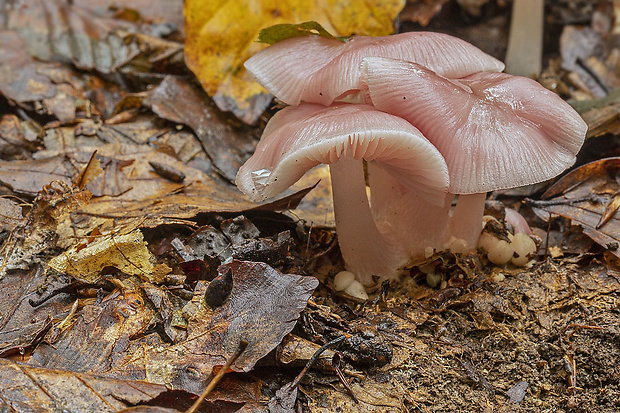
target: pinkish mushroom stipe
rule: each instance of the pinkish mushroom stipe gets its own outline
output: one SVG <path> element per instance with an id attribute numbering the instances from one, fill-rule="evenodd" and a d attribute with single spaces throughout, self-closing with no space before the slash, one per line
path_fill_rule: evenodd
<path id="1" fill-rule="evenodd" d="M 236 181 L 239 188 L 255 201 L 275 196 L 297 181 L 307 170 L 321 163 L 330 164 L 338 240 L 346 266 L 362 284 L 368 285 L 379 279 L 396 278 L 404 269 L 430 252 L 450 249 L 454 252 L 467 252 L 475 249 L 481 230 L 486 192 L 536 183 L 552 178 L 573 164 L 588 127 L 575 111 L 559 97 L 532 80 L 500 73 L 504 64 L 462 40 L 438 33 L 416 32 L 378 38 L 354 37 L 345 43 L 316 36 L 292 38 L 268 47 L 248 60 L 245 66 L 275 97 L 290 105 L 274 116 L 267 125 L 254 155 L 241 167 Z M 367 197 L 363 161 L 368 165 L 370 201 Z M 525 240 L 523 251 L 531 247 Z"/>

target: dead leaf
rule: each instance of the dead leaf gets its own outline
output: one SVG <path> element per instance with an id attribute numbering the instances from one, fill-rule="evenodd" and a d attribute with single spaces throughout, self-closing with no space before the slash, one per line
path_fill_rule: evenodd
<path id="1" fill-rule="evenodd" d="M 440 12 L 442 8 L 449 0 L 425 0 L 419 1 L 415 0 L 413 1 L 409 0 L 399 16 L 400 22 L 405 22 L 409 21 L 414 23 L 418 23 L 423 27 L 427 26 L 432 18 Z"/>
<path id="2" fill-rule="evenodd" d="M 283 274 L 263 263 L 235 261 L 219 268 L 220 274 L 230 271 L 233 278 L 233 288 L 223 304 L 213 310 L 203 304 L 204 286 L 196 289 L 193 301 L 189 303 L 185 313 L 188 319 L 187 338 L 183 341 L 169 346 L 151 335 L 140 339 L 131 339 L 143 333 L 150 323 L 152 314 L 138 294 L 115 292 L 99 304 L 85 307 L 73 326 L 53 346 L 43 344 L 33 352 L 32 361 L 42 366 L 67 368 L 73 371 L 92 371 L 102 373 L 109 377 L 143 380 L 198 394 L 203 390 L 214 367 L 223 364 L 237 349 L 240 340 L 248 341 L 249 345 L 231 368 L 236 371 L 249 371 L 258 360 L 273 350 L 293 327 L 318 281 L 312 277 L 304 277 L 292 274 Z M 91 351 L 95 342 L 98 351 Z"/>
<path id="3" fill-rule="evenodd" d="M 8 98 L 16 102 L 24 102 L 39 101 L 45 98 L 50 98 L 55 95 L 56 90 L 49 78 L 38 73 L 38 69 L 44 64 L 37 62 L 28 55 L 23 41 L 14 31 L 0 31 L 0 58 L 3 63 L 0 69 L 0 92 Z"/>
<path id="4" fill-rule="evenodd" d="M 595 161 L 580 167 L 566 175 L 544 193 L 541 201 L 528 200 L 534 211 L 539 217 L 546 221 L 550 219 L 552 215 L 558 215 L 570 219 L 573 224 L 582 226 L 584 233 L 616 256 L 620 257 L 620 219 L 615 213 L 617 209 L 614 205 L 614 200 L 620 187 L 617 178 L 620 168 L 620 158 L 615 157 Z"/>
<path id="5" fill-rule="evenodd" d="M 49 185 L 45 185 L 37 195 L 29 212 L 26 220 L 19 224 L 9 235 L 0 249 L 0 280 L 4 277 L 8 270 L 17 269 L 28 269 L 30 265 L 35 264 L 37 255 L 46 250 L 56 246 L 58 225 L 62 218 L 81 206 L 89 202 L 91 195 L 86 189 L 82 191 L 73 189 L 62 181 L 53 181 Z"/>
<path id="6" fill-rule="evenodd" d="M 22 223 L 24 218 L 22 214 L 22 210 L 19 204 L 11 199 L 5 198 L 0 197 L 0 233 L 4 231 L 10 231 L 14 229 L 18 224 Z"/>
<path id="7" fill-rule="evenodd" d="M 156 25 L 168 25 L 172 24 L 175 30 L 183 31 L 183 0 L 132 0 L 126 4 L 119 4 L 117 0 L 73 0 L 72 3 L 77 6 L 90 10 L 96 13 L 110 17 L 122 18 L 125 11 L 133 10 L 138 15 L 136 19 L 131 20 Z"/>
<path id="8" fill-rule="evenodd" d="M 72 177 L 78 173 L 79 169 L 63 156 L 58 156 L 46 159 L 5 162 L 0 160 L 0 183 L 7 186 L 12 189 L 15 193 L 32 196 L 36 195 L 43 187 L 49 184 L 53 181 L 61 181 L 68 185 L 72 183 Z"/>
<path id="9" fill-rule="evenodd" d="M 4 292 L 0 296 L 0 313 L 2 317 L 0 321 L 0 353 L 5 354 L 18 353 L 22 353 L 27 350 L 39 332 L 44 331 L 49 319 L 70 309 L 72 300 L 64 295 L 49 301 L 38 309 L 29 304 L 29 299 L 38 297 L 41 291 L 55 289 L 65 284 L 66 280 L 62 277 L 50 277 L 46 279 L 40 275 L 44 272 L 39 266 L 34 266 L 30 271 L 10 271 L 0 281 L 0 289 Z"/>
<path id="10" fill-rule="evenodd" d="M 151 401 L 168 390 L 163 386 L 141 382 L 134 382 L 101 378 L 90 375 L 56 370 L 46 369 L 0 359 L 0 398 L 4 406 L 9 406 L 10 411 L 15 412 L 50 411 L 80 411 L 115 412 L 126 407 Z"/>
<path id="11" fill-rule="evenodd" d="M 103 73 L 109 73 L 117 70 L 131 60 L 139 51 L 135 43 L 125 44 L 122 38 L 115 34 L 115 30 L 132 28 L 131 23 L 96 16 L 92 12 L 73 5 L 69 2 L 61 0 L 25 0 L 13 3 L 6 13 L 6 27 L 17 31 L 25 42 L 29 53 L 33 56 L 44 61 L 50 61 L 61 58 L 71 61 L 80 69 L 96 69 Z"/>
<path id="12" fill-rule="evenodd" d="M 257 141 L 251 135 L 234 128 L 227 122 L 219 111 L 210 104 L 208 96 L 201 90 L 186 82 L 171 76 L 167 76 L 158 87 L 153 90 L 145 103 L 157 114 L 163 118 L 178 123 L 187 125 L 195 132 L 203 147 L 215 166 L 230 182 L 234 182 L 238 169 L 253 152 Z"/>
<path id="13" fill-rule="evenodd" d="M 145 304 L 145 298 L 137 291 L 123 291 L 116 290 L 100 301 L 83 307 L 81 313 L 65 331 L 51 343 L 43 343 L 35 349 L 30 360 L 31 364 L 49 368 L 56 368 L 70 371 L 94 373 L 100 374 L 108 371 L 111 365 L 121 357 L 128 348 L 133 337 L 137 337 L 145 333 L 149 326 L 154 320 L 154 310 Z"/>
<path id="14" fill-rule="evenodd" d="M 88 283 L 95 283 L 100 277 L 101 271 L 108 266 L 114 267 L 126 274 L 139 276 L 141 279 L 156 282 L 162 281 L 153 274 L 155 259 L 149 251 L 139 230 L 135 230 L 127 234 L 112 235 L 101 237 L 92 242 L 85 242 L 77 245 L 60 255 L 51 259 L 47 265 L 58 272 L 67 274 L 78 280 Z"/>
<path id="15" fill-rule="evenodd" d="M 205 91 L 210 95 L 221 110 L 231 111 L 240 119 L 249 124 L 254 124 L 272 98 L 243 68 L 244 61 L 265 46 L 256 42 L 261 29 L 280 23 L 300 23 L 306 21 L 316 21 L 331 33 L 340 36 L 359 35 L 386 35 L 393 32 L 393 20 L 404 5 L 404 0 L 375 0 L 363 2 L 350 1 L 316 0 L 311 2 L 296 0 L 287 0 L 276 3 L 265 1 L 235 1 L 231 0 L 218 2 L 199 0 L 185 1 L 184 11 L 186 22 L 186 63 L 200 80 Z"/>

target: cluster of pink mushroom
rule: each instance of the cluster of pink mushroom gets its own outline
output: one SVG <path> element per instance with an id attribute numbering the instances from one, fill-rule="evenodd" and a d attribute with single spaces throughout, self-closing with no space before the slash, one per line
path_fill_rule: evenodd
<path id="1" fill-rule="evenodd" d="M 577 113 L 559 97 L 532 80 L 502 73 L 504 64 L 463 40 L 439 33 L 414 32 L 384 37 L 353 37 L 347 42 L 316 36 L 295 37 L 272 45 L 249 59 L 244 65 L 275 97 L 289 106 L 278 112 L 267 124 L 255 153 L 240 169 L 236 180 L 237 186 L 255 202 L 277 195 L 301 178 L 306 171 L 320 164 L 329 164 L 332 182 L 334 211 L 339 244 L 346 266 L 362 284 L 368 285 L 377 279 L 395 278 L 408 266 L 434 251 L 468 252 L 474 249 L 481 232 L 486 192 L 537 183 L 554 177 L 572 165 L 585 137 L 587 126 Z"/>

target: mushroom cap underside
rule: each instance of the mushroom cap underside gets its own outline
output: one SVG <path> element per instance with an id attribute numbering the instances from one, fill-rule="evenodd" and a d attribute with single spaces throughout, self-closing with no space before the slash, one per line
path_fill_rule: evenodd
<path id="1" fill-rule="evenodd" d="M 444 159 L 434 146 L 413 126 L 403 119 L 377 110 L 370 105 L 339 104 L 328 107 L 315 104 L 304 103 L 298 106 L 287 107 L 276 114 L 269 122 L 253 156 L 240 168 L 236 181 L 238 188 L 256 202 L 279 194 L 297 181 L 310 169 L 322 163 L 331 164 L 342 158 L 364 159 L 382 168 L 409 189 L 414 190 L 430 202 L 442 202 L 449 183 L 448 172 Z"/>

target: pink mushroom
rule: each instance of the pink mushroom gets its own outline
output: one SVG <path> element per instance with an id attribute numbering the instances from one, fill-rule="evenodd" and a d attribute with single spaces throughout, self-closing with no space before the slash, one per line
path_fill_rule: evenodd
<path id="1" fill-rule="evenodd" d="M 435 72 L 448 77 L 462 77 L 481 71 L 503 71 L 504 64 L 463 40 L 444 34 L 428 32 L 410 32 L 391 36 L 379 37 L 354 36 L 345 43 L 338 40 L 315 36 L 296 37 L 279 42 L 259 52 L 245 62 L 246 69 L 271 93 L 282 101 L 290 105 L 297 105 L 302 101 L 329 105 L 335 101 L 344 99 L 358 91 L 361 74 L 360 65 L 362 58 L 370 56 L 386 57 L 415 62 L 421 65 L 432 68 Z"/>
<path id="2" fill-rule="evenodd" d="M 275 96 L 286 103 L 299 106 L 286 108 L 273 117 L 266 127 L 256 152 L 239 171 L 237 183 L 241 190 L 257 201 L 276 195 L 300 178 L 307 170 L 320 163 L 330 164 L 339 242 L 347 267 L 362 283 L 369 283 L 374 275 L 384 278 L 394 278 L 404 266 L 423 256 L 428 249 L 461 252 L 473 249 L 481 230 L 486 191 L 535 183 L 551 178 L 572 164 L 585 136 L 586 125 L 572 109 L 558 97 L 531 80 L 502 74 L 503 64 L 467 43 L 449 36 L 432 33 L 407 33 L 383 38 L 355 37 L 347 43 L 313 36 L 285 40 L 262 51 L 246 62 L 246 68 Z M 367 160 L 371 200 L 367 199 L 362 160 Z M 300 101 L 329 105 L 336 101 L 352 101 L 360 97 L 369 104 L 336 104 L 328 107 Z M 451 206 L 458 193 L 457 206 Z"/>
<path id="3" fill-rule="evenodd" d="M 321 163 L 330 165 L 336 226 L 341 251 L 347 267 L 362 283 L 369 284 L 374 276 L 393 279 L 404 266 L 411 262 L 412 253 L 393 233 L 393 228 L 372 215 L 367 196 L 363 165 L 363 160 L 392 179 L 402 192 L 422 203 L 411 205 L 413 213 L 401 216 L 404 221 L 399 223 L 421 240 L 437 238 L 438 226 L 434 221 L 437 215 L 442 218 L 446 191 L 449 183 L 447 168 L 442 156 L 415 127 L 401 118 L 379 111 L 369 105 L 337 104 L 329 107 L 313 104 L 303 103 L 298 106 L 286 108 L 276 114 L 269 122 L 254 154 L 240 169 L 236 181 L 239 188 L 256 202 L 278 194 L 298 180 L 307 170 Z M 416 210 L 416 205 L 424 205 L 424 211 Z M 427 215 L 421 220 L 420 212 Z"/>
<path id="4" fill-rule="evenodd" d="M 556 176 L 574 163 L 576 154 L 584 141 L 587 125 L 575 111 L 558 96 L 531 79 L 501 73 L 487 72 L 476 73 L 460 79 L 448 79 L 419 64 L 384 58 L 371 57 L 363 59 L 362 68 L 370 102 L 378 109 L 405 119 L 414 125 L 435 145 L 445 158 L 450 174 L 449 192 L 460 195 L 454 211 L 451 233 L 473 249 L 480 231 L 486 192 L 537 183 Z M 374 186 L 383 187 L 387 185 L 382 179 L 375 183 L 371 182 L 371 195 Z M 372 203 L 381 202 L 372 195 Z"/>

